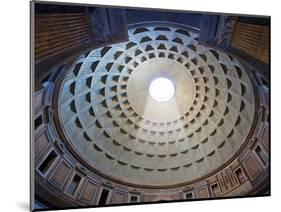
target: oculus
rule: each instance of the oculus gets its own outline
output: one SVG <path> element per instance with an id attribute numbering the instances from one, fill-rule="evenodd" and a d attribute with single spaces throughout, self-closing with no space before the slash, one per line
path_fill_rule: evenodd
<path id="1" fill-rule="evenodd" d="M 164 102 L 168 101 L 174 96 L 175 92 L 175 87 L 172 81 L 167 78 L 161 77 L 162 78 L 157 78 L 152 81 L 149 87 L 149 92 L 153 99 L 154 99 L 159 102 Z"/>

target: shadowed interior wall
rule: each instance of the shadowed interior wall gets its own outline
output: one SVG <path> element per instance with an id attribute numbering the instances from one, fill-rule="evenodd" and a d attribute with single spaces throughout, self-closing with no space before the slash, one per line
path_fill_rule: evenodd
<path id="1" fill-rule="evenodd" d="M 269 64 L 269 28 L 268 26 L 256 25 L 247 23 L 239 22 L 239 20 L 236 24 L 233 35 L 232 36 L 231 45 L 236 48 L 249 55 L 267 64 Z"/>
<path id="2" fill-rule="evenodd" d="M 35 20 L 35 60 L 38 62 L 51 56 L 60 53 L 66 49 L 75 47 L 80 45 L 84 43 L 88 43 L 90 41 L 88 21 L 87 15 L 82 13 L 69 13 L 67 14 L 44 14 L 36 15 Z"/>

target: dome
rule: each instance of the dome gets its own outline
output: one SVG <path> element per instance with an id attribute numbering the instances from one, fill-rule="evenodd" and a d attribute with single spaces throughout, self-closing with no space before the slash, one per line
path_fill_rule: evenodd
<path id="1" fill-rule="evenodd" d="M 209 175 L 226 164 L 232 161 L 234 156 L 239 152 L 250 132 L 250 127 L 253 123 L 255 108 L 255 99 L 252 85 L 247 72 L 243 66 L 235 57 L 198 43 L 198 35 L 195 31 L 183 26 L 168 24 L 139 24 L 130 26 L 127 42 L 117 43 L 91 50 L 86 56 L 80 58 L 67 73 L 61 85 L 58 101 L 59 120 L 67 139 L 68 145 L 87 167 L 115 181 L 138 186 L 161 187 L 163 188 L 197 181 Z M 164 79 L 173 85 L 169 98 L 164 101 L 158 101 L 150 94 L 150 86 L 158 79 Z"/>

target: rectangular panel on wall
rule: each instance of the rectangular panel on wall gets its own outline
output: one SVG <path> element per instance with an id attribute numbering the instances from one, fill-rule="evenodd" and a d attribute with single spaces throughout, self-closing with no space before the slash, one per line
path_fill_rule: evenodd
<path id="1" fill-rule="evenodd" d="M 268 127 L 264 127 L 264 130 L 261 138 L 263 143 L 266 147 L 267 148 L 269 148 L 269 132 Z"/>
<path id="2" fill-rule="evenodd" d="M 42 100 L 44 91 L 43 89 L 39 91 L 34 94 L 33 103 L 33 108 L 36 114 L 37 111 L 38 112 L 42 104 Z"/>
<path id="3" fill-rule="evenodd" d="M 65 14 L 45 14 L 35 15 L 35 60 L 40 60 L 59 53 L 63 52 L 67 48 L 77 47 L 82 44 L 89 42 L 89 27 L 88 18 L 86 14 L 80 13 L 70 13 Z"/>
<path id="4" fill-rule="evenodd" d="M 157 201 L 158 199 L 157 200 L 158 196 L 157 194 L 145 194 L 144 198 L 144 202 L 148 202 Z"/>
<path id="5" fill-rule="evenodd" d="M 113 198 L 112 203 L 117 204 L 125 203 L 126 201 L 126 194 L 124 193 L 118 192 L 114 192 L 114 194 Z"/>
<path id="6" fill-rule="evenodd" d="M 258 164 L 256 160 L 252 154 L 251 154 L 245 159 L 244 164 L 246 169 L 251 179 L 255 178 L 256 177 L 261 173 L 261 169 Z"/>
<path id="7" fill-rule="evenodd" d="M 177 200 L 179 199 L 179 193 L 168 193 L 165 195 L 166 199 L 170 199 Z"/>
<path id="8" fill-rule="evenodd" d="M 234 174 L 231 168 L 227 168 L 226 171 L 229 177 L 230 183 L 231 181 L 232 188 L 237 187 L 239 184 L 238 180 L 236 179 L 238 178 L 235 178 Z"/>
<path id="9" fill-rule="evenodd" d="M 220 174 L 217 174 L 218 181 L 220 186 L 222 190 L 222 192 L 225 192 L 227 189 L 224 179 L 222 175 L 222 173 L 218 173 Z"/>
<path id="10" fill-rule="evenodd" d="M 207 187 L 203 187 L 199 189 L 197 189 L 197 194 L 198 198 L 208 198 L 209 196 Z"/>
<path id="11" fill-rule="evenodd" d="M 57 167 L 55 171 L 53 173 L 50 179 L 49 179 L 51 183 L 55 185 L 58 189 L 62 189 L 64 185 L 66 182 L 71 170 L 70 166 L 64 161 L 62 161 Z"/>
<path id="12" fill-rule="evenodd" d="M 93 200 L 95 196 L 98 189 L 98 184 L 96 184 L 90 181 L 86 181 L 86 182 L 80 196 L 79 200 L 87 204 L 91 204 L 91 203 Z"/>
<path id="13" fill-rule="evenodd" d="M 49 144 L 49 141 L 47 135 L 45 131 L 43 131 L 35 140 L 34 149 L 35 147 L 35 160 L 37 160 L 41 155 L 44 149 L 46 149 Z"/>
<path id="14" fill-rule="evenodd" d="M 258 60 L 263 62 L 267 64 L 269 63 L 269 28 L 268 26 L 264 26 L 245 23 L 239 22 L 237 22 L 231 39 L 231 46 L 234 47 L 251 56 Z"/>

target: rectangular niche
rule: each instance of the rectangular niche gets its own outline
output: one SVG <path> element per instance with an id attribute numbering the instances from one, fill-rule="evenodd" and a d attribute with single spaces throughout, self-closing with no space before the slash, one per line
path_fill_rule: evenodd
<path id="1" fill-rule="evenodd" d="M 82 178 L 78 175 L 76 173 L 68 187 L 66 192 L 72 196 L 74 196 L 75 193 L 80 183 Z"/>
<path id="2" fill-rule="evenodd" d="M 240 184 L 242 184 L 247 180 L 243 171 L 241 167 L 240 167 L 235 170 L 235 174 L 238 179 Z"/>
<path id="3" fill-rule="evenodd" d="M 106 205 L 108 200 L 109 192 L 109 190 L 104 188 L 103 187 L 98 203 L 98 205 L 103 206 L 101 205 Z"/>
<path id="4" fill-rule="evenodd" d="M 213 194 L 213 197 L 219 197 L 220 195 L 220 189 L 218 183 L 213 184 L 211 185 L 211 189 Z"/>
<path id="5" fill-rule="evenodd" d="M 37 130 L 43 123 L 43 117 L 44 116 L 40 115 L 34 120 L 34 129 Z"/>
<path id="6" fill-rule="evenodd" d="M 137 203 L 139 201 L 139 197 L 136 195 L 130 195 L 130 203 Z"/>
<path id="7" fill-rule="evenodd" d="M 53 149 L 44 160 L 39 167 L 38 170 L 44 175 L 46 174 L 54 162 L 57 157 L 57 154 Z"/>
<path id="8" fill-rule="evenodd" d="M 266 166 L 267 162 L 267 160 L 268 160 L 266 155 L 263 149 L 258 145 L 255 149 L 255 151 L 261 161 L 264 166 Z"/>
<path id="9" fill-rule="evenodd" d="M 185 191 L 184 196 L 186 200 L 190 200 L 194 198 L 194 195 L 192 191 L 188 191 L 190 192 L 186 192 Z"/>

